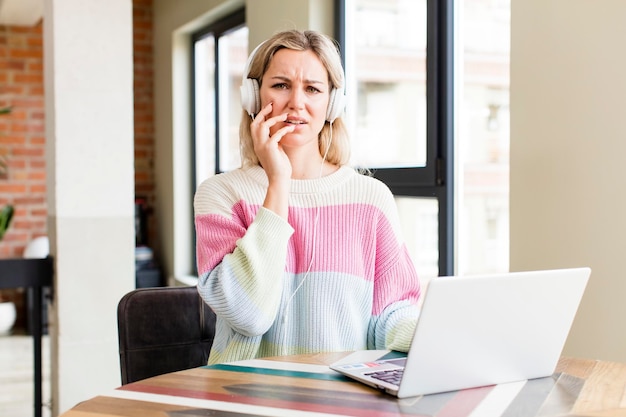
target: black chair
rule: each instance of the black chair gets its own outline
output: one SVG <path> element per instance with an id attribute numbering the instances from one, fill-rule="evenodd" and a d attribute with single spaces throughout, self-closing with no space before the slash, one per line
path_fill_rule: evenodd
<path id="1" fill-rule="evenodd" d="M 201 299 L 195 287 L 158 287 L 137 289 L 128 293 L 119 301 L 117 314 L 121 375 L 122 385 L 165 373 L 206 365 L 215 332 L 215 314 Z"/>

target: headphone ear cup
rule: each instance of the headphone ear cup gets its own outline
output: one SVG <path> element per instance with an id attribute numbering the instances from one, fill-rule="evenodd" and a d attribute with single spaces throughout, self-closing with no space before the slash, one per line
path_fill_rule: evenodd
<path id="1" fill-rule="evenodd" d="M 329 102 L 327 111 L 326 120 L 331 123 L 338 117 L 341 115 L 344 110 L 345 104 L 345 95 L 337 89 L 332 89 L 330 93 Z"/>
<path id="2" fill-rule="evenodd" d="M 247 78 L 242 81 L 242 84 L 240 90 L 242 108 L 253 118 L 260 110 L 260 97 L 258 81 L 255 79 L 251 79 Z"/>

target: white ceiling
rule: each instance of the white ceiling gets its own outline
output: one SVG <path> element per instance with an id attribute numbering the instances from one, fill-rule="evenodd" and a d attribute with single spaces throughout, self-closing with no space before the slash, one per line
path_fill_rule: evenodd
<path id="1" fill-rule="evenodd" d="M 38 23 L 43 16 L 44 8 L 43 0 L 0 0 L 0 25 L 32 26 Z"/>

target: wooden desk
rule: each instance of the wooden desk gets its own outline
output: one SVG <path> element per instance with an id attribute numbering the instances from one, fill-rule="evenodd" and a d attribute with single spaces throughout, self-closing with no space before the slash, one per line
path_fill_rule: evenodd
<path id="1" fill-rule="evenodd" d="M 471 417 L 626 416 L 626 364 L 581 359 L 561 358 L 554 376 L 520 383 L 507 384 L 399 400 L 334 374 L 324 372 L 328 364 L 342 358 L 346 354 L 320 354 L 303 356 L 278 358 L 244 363 L 255 367 L 224 365 L 211 368 L 203 367 L 164 375 L 129 384 L 79 404 L 64 414 L 63 417 L 161 416 L 165 417 L 216 416 L 236 417 L 259 416 L 287 417 L 342 416 L 377 416 L 381 417 L 404 416 Z"/>

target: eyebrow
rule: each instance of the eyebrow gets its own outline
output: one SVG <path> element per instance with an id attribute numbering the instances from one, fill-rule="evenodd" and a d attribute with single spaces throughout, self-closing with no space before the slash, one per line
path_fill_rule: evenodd
<path id="1" fill-rule="evenodd" d="M 291 82 L 291 79 L 287 77 L 278 75 L 270 78 L 272 80 L 278 80 L 282 81 Z M 325 82 L 311 79 L 307 79 L 303 81 L 308 84 L 313 84 L 317 85 L 321 84 L 323 85 L 324 83 Z"/>

